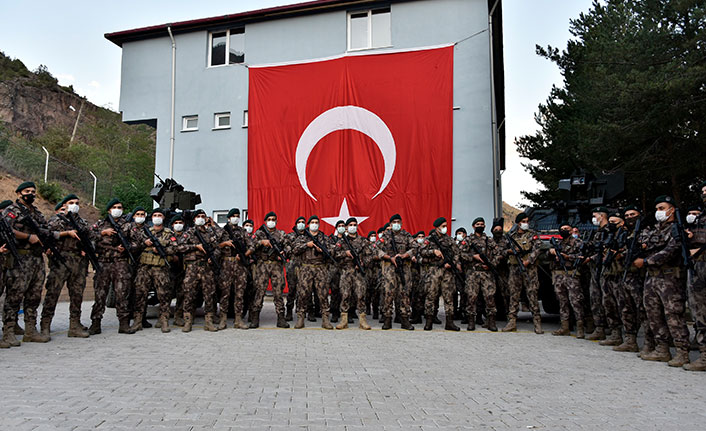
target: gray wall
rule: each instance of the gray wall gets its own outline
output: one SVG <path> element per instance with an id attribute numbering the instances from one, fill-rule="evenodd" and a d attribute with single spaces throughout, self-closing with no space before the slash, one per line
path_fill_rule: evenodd
<path id="1" fill-rule="evenodd" d="M 240 126 L 243 111 L 247 109 L 248 71 L 242 64 L 207 68 L 208 31 L 177 35 L 176 124 L 174 178 L 187 188 L 202 194 L 202 207 L 208 211 L 247 207 L 247 129 Z M 456 45 L 454 56 L 454 105 L 461 108 L 454 111 L 454 176 L 453 207 L 454 227 L 469 227 L 473 217 L 484 216 L 489 226 L 493 213 L 493 176 L 490 101 L 490 76 L 488 35 L 487 31 Z M 171 42 L 165 32 L 165 38 L 123 43 L 121 95 L 120 106 L 125 121 L 157 118 L 156 172 L 164 177 L 169 173 L 169 151 L 171 66 Z M 326 57 L 346 53 L 346 11 L 337 11 L 315 15 L 283 19 L 247 25 L 245 31 L 246 63 L 255 65 Z M 392 4 L 391 11 L 393 49 L 402 49 L 454 43 L 487 28 L 487 0 L 430 0 Z M 212 130 L 214 112 L 231 111 L 231 130 Z M 199 131 L 181 132 L 181 117 L 199 114 Z"/>

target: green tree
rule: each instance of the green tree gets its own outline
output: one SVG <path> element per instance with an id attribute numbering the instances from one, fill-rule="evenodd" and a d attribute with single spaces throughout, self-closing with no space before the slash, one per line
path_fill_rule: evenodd
<path id="1" fill-rule="evenodd" d="M 696 0 L 607 0 L 594 2 L 591 9 L 569 23 L 573 38 L 561 53 L 557 48 L 537 46 L 537 54 L 555 63 L 561 70 L 564 80 L 563 87 L 553 87 L 546 102 L 540 105 L 535 117 L 540 129 L 537 133 L 516 139 L 519 154 L 535 162 L 524 166 L 547 189 L 536 193 L 524 193 L 526 198 L 540 205 L 558 199 L 557 183 L 578 168 L 597 173 L 625 172 L 626 182 L 625 201 L 639 202 L 647 208 L 656 194 L 670 193 L 679 201 L 696 199 L 692 188 L 706 176 L 706 58 L 706 3 Z"/>

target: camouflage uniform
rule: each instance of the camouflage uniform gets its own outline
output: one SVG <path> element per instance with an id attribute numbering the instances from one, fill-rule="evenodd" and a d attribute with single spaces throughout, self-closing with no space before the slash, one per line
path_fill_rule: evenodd
<path id="1" fill-rule="evenodd" d="M 621 325 L 618 303 L 618 285 L 621 281 L 622 273 L 619 263 L 615 259 L 606 266 L 606 260 L 611 252 L 611 247 L 618 251 L 622 241 L 618 238 L 624 234 L 624 230 L 612 233 L 609 233 L 607 237 L 602 258 L 604 262 L 601 277 L 601 298 L 603 311 L 606 320 L 607 328 L 611 330 L 616 337 Z"/>
<path id="2" fill-rule="evenodd" d="M 466 237 L 459 245 L 461 259 L 467 269 L 465 276 L 465 287 L 468 297 L 467 312 L 469 316 L 469 324 L 471 319 L 475 319 L 476 311 L 476 302 L 478 297 L 479 291 L 482 291 L 485 302 L 487 316 L 495 316 L 497 310 L 495 304 L 496 283 L 494 275 L 489 268 L 484 268 L 484 264 L 472 258 L 477 252 L 472 248 L 471 243 L 487 257 L 492 265 L 496 265 L 499 259 L 500 254 L 498 249 L 496 243 L 483 233 L 479 236 L 474 233 Z"/>
<path id="3" fill-rule="evenodd" d="M 340 287 L 340 271 L 339 267 L 330 263 L 327 263 L 328 269 L 328 284 L 331 292 L 329 308 L 332 316 L 332 321 L 336 322 L 341 312 L 341 303 L 342 299 Z M 335 245 L 341 237 L 335 232 L 329 236 L 329 244 Z"/>
<path id="4" fill-rule="evenodd" d="M 658 345 L 668 346 L 670 335 L 677 349 L 689 349 L 689 333 L 685 319 L 685 294 L 680 281 L 680 270 L 679 266 L 680 252 L 679 245 L 672 235 L 672 222 L 657 223 L 653 228 L 644 230 L 640 233 L 639 242 L 645 246 L 644 253 L 647 272 L 644 288 L 644 304 L 648 321 Z"/>
<path id="5" fill-rule="evenodd" d="M 322 316 L 325 320 L 330 314 L 328 295 L 328 287 L 327 282 L 329 277 L 328 266 L 325 256 L 314 247 L 309 248 L 306 244 L 312 240 L 306 235 L 297 235 L 295 240 L 292 245 L 292 251 L 293 257 L 296 261 L 299 269 L 297 287 L 296 312 L 298 318 L 302 319 L 307 312 L 311 301 L 312 295 L 317 295 L 320 304 Z M 313 235 L 331 254 L 333 251 L 328 237 L 320 231 Z"/>
<path id="6" fill-rule="evenodd" d="M 365 295 L 366 285 L 365 274 L 360 271 L 354 263 L 354 259 L 348 256 L 346 252 L 350 250 L 349 243 L 357 254 L 364 269 L 372 260 L 372 255 L 373 251 L 369 240 L 357 235 L 354 237 L 347 237 L 348 243 L 343 237 L 338 241 L 335 247 L 334 257 L 339 261 L 341 269 L 340 284 L 342 295 L 342 304 L 341 309 L 342 313 L 347 313 L 351 310 L 357 308 L 359 313 L 365 313 Z M 357 298 L 357 307 L 353 302 L 352 298 Z"/>
<path id="7" fill-rule="evenodd" d="M 183 326 L 183 314 L 184 310 L 183 306 L 184 298 L 183 283 L 185 275 L 185 270 L 182 253 L 177 251 L 178 246 L 174 254 L 169 256 L 170 270 L 171 296 L 176 298 L 176 301 L 174 313 L 175 325 Z M 178 245 L 180 238 L 184 235 L 184 231 L 179 232 L 173 231 L 173 235 L 176 239 Z"/>
<path id="8" fill-rule="evenodd" d="M 177 250 L 184 255 L 185 274 L 184 281 L 184 314 L 191 316 L 195 309 L 195 302 L 198 291 L 202 291 L 204 303 L 204 311 L 209 315 L 213 315 L 216 310 L 216 283 L 212 264 L 208 262 L 209 257 L 196 247 L 202 244 L 195 232 L 197 228 L 204 240 L 213 250 L 216 260 L 219 256 L 218 242 L 218 234 L 213 228 L 206 226 L 195 226 L 188 229 L 177 241 Z"/>
<path id="9" fill-rule="evenodd" d="M 619 257 L 618 261 L 620 265 L 620 277 L 619 281 L 615 286 L 619 312 L 626 338 L 626 346 L 620 346 L 628 351 L 636 351 L 629 348 L 637 345 L 632 343 L 635 339 L 642 323 L 645 334 L 645 347 L 648 352 L 654 349 L 654 338 L 646 317 L 645 312 L 643 298 L 643 291 L 645 272 L 644 268 L 640 269 L 634 266 L 632 262 L 625 262 L 625 253 L 622 253 Z M 630 244 L 635 235 L 634 229 L 629 231 L 625 241 L 626 245 Z M 629 267 L 627 273 L 624 272 L 626 263 Z M 625 280 L 621 280 L 625 273 Z"/>
<path id="10" fill-rule="evenodd" d="M 607 239 L 609 234 L 607 225 L 597 229 L 591 242 L 591 246 L 595 253 L 590 256 L 591 260 L 589 265 L 590 283 L 589 287 L 590 297 L 591 311 L 594 323 L 597 328 L 606 328 L 606 317 L 603 305 L 603 296 L 602 289 L 599 283 L 600 280 L 595 277 L 597 270 L 598 252 L 600 244 L 604 244 Z M 614 325 L 614 321 L 609 323 Z"/>
<path id="11" fill-rule="evenodd" d="M 159 314 L 160 320 L 169 318 L 170 306 L 171 301 L 170 276 L 166 263 L 158 253 L 155 247 L 145 247 L 145 243 L 149 238 L 145 232 L 141 231 L 133 233 L 132 238 L 134 242 L 140 242 L 144 248 L 139 258 L 139 263 L 135 280 L 135 308 L 136 312 L 135 323 L 142 325 L 142 313 L 146 306 L 147 296 L 150 288 L 155 288 L 159 302 Z M 177 239 L 171 230 L 165 227 L 157 231 L 154 226 L 149 229 L 165 250 L 167 256 L 175 254 L 177 246 Z M 139 247 L 136 243 L 134 248 Z"/>
<path id="12" fill-rule="evenodd" d="M 297 256 L 291 256 L 286 265 L 286 276 L 288 292 L 287 294 L 286 307 L 288 318 L 294 308 L 295 304 L 299 299 L 298 290 L 300 267 Z M 295 243 L 300 236 L 306 236 L 297 231 L 296 229 L 286 235 L 286 240 L 290 249 L 293 249 Z M 311 299 L 310 297 L 303 297 L 304 305 L 305 305 L 304 310 L 308 309 Z"/>
<path id="13" fill-rule="evenodd" d="M 700 252 L 702 253 L 694 258 L 694 276 L 689 284 L 689 307 L 695 323 L 696 337 L 696 341 L 702 354 L 702 358 L 706 359 L 706 318 L 706 252 Z M 706 244 L 706 213 L 702 213 L 696 221 L 691 229 L 693 236 L 690 241 L 689 249 L 699 249 Z"/>
<path id="14" fill-rule="evenodd" d="M 498 280 L 496 280 L 498 289 L 502 297 L 504 304 L 506 310 L 509 306 L 510 300 L 509 277 L 509 268 L 507 262 L 507 251 L 509 247 L 507 239 L 503 236 L 498 237 L 494 236 L 491 238 L 496 245 L 498 250 L 498 263 L 496 267 L 498 272 Z"/>
<path id="15" fill-rule="evenodd" d="M 520 247 L 519 251 L 523 260 L 527 260 L 529 264 L 525 268 L 525 273 L 523 274 L 520 268 L 520 264 L 517 259 L 513 254 L 509 254 L 508 259 L 510 270 L 509 277 L 510 301 L 508 309 L 508 320 L 512 320 L 516 319 L 519 309 L 520 296 L 524 288 L 526 292 L 530 310 L 536 319 L 540 315 L 540 311 L 538 299 L 538 290 L 539 286 L 537 262 L 540 252 L 540 241 L 537 237 L 535 232 L 531 231 L 526 231 L 521 234 L 519 230 L 510 235 Z"/>
<path id="16" fill-rule="evenodd" d="M 445 268 L 445 263 L 443 258 L 436 255 L 435 251 L 440 249 L 438 245 L 427 237 L 424 242 L 419 252 L 423 260 L 429 264 L 428 273 L 429 280 L 426 284 L 424 315 L 428 317 L 434 315 L 435 299 L 440 293 L 444 300 L 444 308 L 447 319 L 454 314 L 454 309 L 453 296 L 456 291 L 454 274 L 452 269 Z M 454 240 L 447 235 L 440 235 L 433 231 L 432 235 L 436 235 L 436 238 L 447 253 L 451 253 L 451 256 L 445 256 L 456 265 L 460 264 L 459 249 Z"/>
<path id="17" fill-rule="evenodd" d="M 260 229 L 255 232 L 254 240 L 250 243 L 250 250 L 256 255 L 256 262 L 253 274 L 255 291 L 251 310 L 252 316 L 259 315 L 262 309 L 265 293 L 268 286 L 268 282 L 271 282 L 275 308 L 278 318 L 284 319 L 285 309 L 282 295 L 285 284 L 284 267 L 284 263 L 280 260 L 274 247 L 267 247 L 261 244 L 261 241 L 268 239 L 265 233 Z M 290 250 L 285 240 L 285 233 L 280 230 L 269 232 L 273 239 L 279 243 L 287 255 Z"/>
<path id="18" fill-rule="evenodd" d="M 56 246 L 66 261 L 66 267 L 53 258 L 49 257 L 49 272 L 45 286 L 46 290 L 41 317 L 41 327 L 49 326 L 54 316 L 56 307 L 63 285 L 67 285 L 70 300 L 69 313 L 71 320 L 80 319 L 81 313 L 81 307 L 86 281 L 88 266 L 88 259 L 82 255 L 81 242 L 73 237 L 63 237 L 56 242 Z M 61 216 L 55 215 L 50 218 L 48 224 L 50 229 L 54 231 L 67 231 L 73 229 L 72 225 L 64 217 L 72 216 L 82 231 L 88 232 L 89 227 L 85 220 L 77 215 Z"/>
<path id="19" fill-rule="evenodd" d="M 578 273 L 574 274 L 574 270 L 576 262 L 580 257 L 582 243 L 580 239 L 569 236 L 568 238 L 559 240 L 559 245 L 563 254 L 568 255 L 564 257 L 566 272 L 555 257 L 551 262 L 551 266 L 553 283 L 556 296 L 559 302 L 560 310 L 560 320 L 563 322 L 568 322 L 570 318 L 570 308 L 573 309 L 576 320 L 580 322 L 584 321 L 584 299 Z"/>
<path id="20" fill-rule="evenodd" d="M 108 219 L 98 221 L 92 228 L 93 234 L 97 239 L 96 249 L 102 270 L 94 274 L 94 293 L 95 297 L 91 315 L 92 321 L 100 321 L 105 311 L 107 295 L 112 283 L 116 301 L 116 314 L 119 320 L 129 320 L 129 311 L 128 300 L 133 270 L 126 250 L 121 252 L 117 249 L 122 245 L 117 234 L 102 236 L 101 231 L 113 228 Z M 114 220 L 127 240 L 130 224 L 123 218 L 117 218 Z"/>
<path id="21" fill-rule="evenodd" d="M 404 278 L 404 283 L 400 278 L 393 263 L 388 260 L 382 260 L 382 284 L 381 288 L 383 295 L 383 299 L 382 312 L 385 318 L 391 318 L 395 299 L 399 296 L 400 304 L 399 314 L 403 317 L 408 318 L 411 312 L 410 300 L 411 278 L 410 258 L 403 260 L 397 260 L 397 264 L 401 267 Z M 377 253 L 380 260 L 386 254 L 392 257 L 396 254 L 401 255 L 414 250 L 414 240 L 411 235 L 407 231 L 403 230 L 396 232 L 389 230 L 385 230 L 380 236 Z M 397 248 L 397 253 L 395 253 L 392 243 L 393 237 Z"/>
<path id="22" fill-rule="evenodd" d="M 379 312 L 380 300 L 379 279 L 380 279 L 381 267 L 380 261 L 377 257 L 377 241 L 374 243 L 370 243 L 373 255 L 373 259 L 370 264 L 365 268 L 367 279 L 367 292 L 366 297 L 368 306 L 372 311 L 374 318 L 377 318 Z"/>
<path id="23" fill-rule="evenodd" d="M 242 262 L 242 256 L 239 256 L 235 248 L 227 247 L 221 249 L 221 272 L 219 281 L 220 299 L 219 301 L 221 313 L 226 313 L 229 305 L 230 294 L 231 288 L 234 296 L 233 298 L 234 312 L 236 316 L 242 314 L 244 293 L 247 285 L 247 273 L 249 269 L 246 262 Z M 250 241 L 249 236 L 242 227 L 238 226 L 227 225 L 227 227 L 221 230 L 221 235 L 219 242 L 229 241 L 231 237 L 227 229 L 231 230 L 233 237 L 237 238 L 241 244 L 245 247 L 244 254 L 250 246 Z"/>

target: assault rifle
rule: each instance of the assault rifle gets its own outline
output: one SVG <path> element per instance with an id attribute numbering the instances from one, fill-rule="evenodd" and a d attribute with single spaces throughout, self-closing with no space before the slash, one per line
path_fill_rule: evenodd
<path id="1" fill-rule="evenodd" d="M 281 246 L 272 236 L 269 232 L 266 226 L 264 224 L 259 228 L 266 236 L 272 247 L 277 253 L 279 258 L 283 264 L 286 260 L 286 254 Z"/>
<path id="2" fill-rule="evenodd" d="M 170 265 L 166 251 L 163 246 L 146 225 L 143 225 L 143 230 L 144 232 L 152 243 L 152 245 L 157 251 L 159 255 L 164 261 L 168 269 L 171 269 L 171 265 Z"/>
<path id="3" fill-rule="evenodd" d="M 588 261 L 589 257 L 588 255 L 590 254 L 593 248 L 592 241 L 595 236 L 596 231 L 594 230 L 590 232 L 590 233 L 586 241 L 583 242 L 581 249 L 581 259 L 575 262 L 575 267 L 571 277 L 575 277 L 578 270 Z"/>
<path id="4" fill-rule="evenodd" d="M 676 231 L 672 233 L 674 237 L 680 244 L 682 259 L 682 264 L 686 269 L 690 281 L 694 276 L 694 264 L 690 254 L 690 251 L 688 247 L 688 238 L 683 225 L 679 208 L 675 207 L 675 222 L 674 227 Z"/>
<path id="5" fill-rule="evenodd" d="M 563 252 L 561 245 L 555 240 L 557 239 L 553 237 L 549 240 L 556 254 L 556 259 L 566 274 L 568 275 L 568 271 L 566 265 L 566 261 L 563 255 L 562 254 L 562 250 Z"/>
<path id="6" fill-rule="evenodd" d="M 72 213 L 69 213 L 65 215 L 57 214 L 59 218 L 68 223 L 78 234 L 82 249 L 96 272 L 100 272 L 101 268 L 97 258 L 96 251 L 85 229 L 81 228 Z"/>
<path id="7" fill-rule="evenodd" d="M 487 266 L 496 278 L 500 279 L 500 275 L 497 270 L 496 266 L 491 263 L 489 258 L 472 242 L 469 241 L 470 246 L 479 256 L 483 262 L 483 264 Z M 466 241 L 468 241 L 467 237 Z"/>
<path id="8" fill-rule="evenodd" d="M 364 278 L 366 275 L 364 269 L 360 260 L 359 254 L 357 253 L 348 239 L 346 234 L 344 234 L 343 237 L 344 241 L 353 257 L 354 262 L 357 268 L 363 276 Z"/>
<path id="9" fill-rule="evenodd" d="M 452 272 L 459 282 L 465 285 L 465 279 L 461 273 L 453 262 L 449 256 L 450 255 L 449 250 L 443 247 L 437 236 L 438 235 L 435 230 L 430 236 L 429 234 L 429 239 L 438 247 L 441 252 L 444 263 L 449 265 Z"/>
<path id="10" fill-rule="evenodd" d="M 247 251 L 247 247 L 235 233 L 233 230 L 231 225 L 227 223 L 224 228 L 226 231 L 231 241 L 233 242 L 236 253 L 240 256 L 241 262 L 243 265 L 247 265 L 248 260 L 245 254 Z"/>
<path id="11" fill-rule="evenodd" d="M 53 234 L 45 229 L 41 229 L 40 227 L 30 214 L 28 214 L 23 211 L 24 216 L 22 220 L 23 224 L 26 224 L 39 239 L 44 249 L 50 251 L 54 259 L 61 264 L 67 267 L 67 262 L 63 256 L 56 247 L 56 243 Z"/>
<path id="12" fill-rule="evenodd" d="M 639 235 L 641 231 L 642 218 L 638 217 L 633 231 L 634 233 L 633 237 L 630 240 L 627 247 L 625 261 L 625 268 L 623 274 L 622 280 L 624 284 L 627 277 L 628 272 L 640 250 L 641 245 L 638 240 Z"/>
<path id="13" fill-rule="evenodd" d="M 133 266 L 138 265 L 134 257 L 130 251 L 130 246 L 123 234 L 120 227 L 110 213 L 108 213 L 106 218 L 113 229 L 116 233 L 120 241 L 122 246 L 125 250 L 130 261 Z"/>
<path id="14" fill-rule="evenodd" d="M 216 258 L 213 248 L 211 246 L 205 239 L 201 233 L 198 226 L 194 227 L 194 232 L 197 238 L 201 244 L 206 254 L 212 265 L 213 271 L 216 276 L 220 276 L 220 271 L 221 269 L 220 264 Z"/>
<path id="15" fill-rule="evenodd" d="M 521 273 L 526 277 L 528 282 L 531 284 L 531 280 L 528 273 L 524 263 L 522 259 L 521 247 L 519 245 L 509 234 L 505 234 L 505 238 L 507 239 L 510 246 L 510 250 L 513 255 L 516 259 Z"/>
<path id="16" fill-rule="evenodd" d="M 402 266 L 397 265 L 396 262 L 392 262 L 395 267 L 395 271 L 398 275 L 403 286 L 407 286 L 405 275 Z M 394 254 L 398 256 L 399 253 L 396 242 L 394 238 L 394 232 L 390 232 L 390 238 L 391 238 L 390 242 L 393 249 Z"/>
<path id="17" fill-rule="evenodd" d="M 304 231 L 305 233 L 317 247 L 321 250 L 325 257 L 331 261 L 334 265 L 335 265 L 339 264 L 337 262 L 327 249 L 315 236 L 311 234 L 308 228 L 305 228 Z"/>
<path id="18" fill-rule="evenodd" d="M 18 252 L 16 245 L 16 241 L 15 234 L 13 230 L 9 225 L 4 217 L 0 216 L 0 242 L 4 243 L 6 247 L 14 257 L 14 263 L 15 267 L 19 267 L 22 261 L 22 259 Z"/>

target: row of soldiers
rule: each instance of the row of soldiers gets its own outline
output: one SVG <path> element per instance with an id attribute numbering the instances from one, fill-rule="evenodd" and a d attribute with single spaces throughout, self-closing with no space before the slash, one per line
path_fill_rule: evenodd
<path id="1" fill-rule="evenodd" d="M 393 310 L 397 311 L 402 329 L 414 330 L 412 323 L 426 317 L 425 330 L 433 329 L 440 297 L 444 300 L 447 330 L 460 330 L 454 323 L 457 285 L 465 292 L 468 330 L 475 329 L 478 296 L 482 293 L 488 329 L 496 332 L 495 286 L 499 286 L 509 308 L 504 332 L 515 331 L 521 295 L 526 294 L 536 333 L 542 333 L 538 294 L 538 261 L 542 249 L 525 213 L 518 215 L 512 233 L 504 236 L 501 223 L 493 223 L 491 237 L 485 235 L 485 220 L 476 218 L 470 235 L 460 228 L 455 239 L 448 235 L 446 218 L 437 218 L 431 231 L 411 234 L 402 228 L 402 218 L 396 213 L 387 225 L 363 238 L 355 218 L 338 222 L 333 235 L 321 233 L 319 217 L 299 218 L 290 234 L 278 229 L 276 213 L 267 213 L 262 227 L 256 230 L 251 220 L 240 223 L 239 211 L 232 208 L 222 229 L 200 209 L 193 213 L 193 227 L 186 229 L 185 221 L 179 214 L 166 223 L 167 213 L 161 209 L 152 210 L 149 224 L 146 211 L 136 207 L 131 220 L 123 216 L 123 204 L 115 198 L 107 204 L 107 216 L 91 227 L 79 215 L 79 197 L 70 194 L 57 205 L 57 213 L 47 223 L 33 204 L 37 188 L 28 181 L 17 188 L 17 199 L 3 210 L 3 220 L 13 229 L 18 257 L 8 258 L 8 243 L 1 248 L 7 270 L 2 347 L 20 345 L 15 336 L 18 309 L 23 302 L 25 320 L 24 341 L 49 342 L 51 322 L 61 288 L 67 284 L 71 301 L 69 337 L 84 337 L 101 332 L 101 323 L 110 286 L 114 291 L 120 333 L 134 333 L 147 324 L 145 314 L 148 291 L 155 289 L 159 303 L 159 328 L 169 333 L 170 305 L 175 291 L 177 298 L 176 324 L 185 332 L 191 331 L 198 295 L 204 297 L 205 329 L 213 332 L 227 327 L 227 309 L 233 295 L 234 328 L 259 328 L 260 315 L 267 286 L 272 286 L 278 327 L 287 327 L 296 302 L 296 328 L 305 327 L 305 318 L 315 305 L 320 310 L 323 329 L 346 328 L 357 309 L 360 329 L 370 329 L 366 314 L 380 310 L 382 329 L 391 329 Z M 689 283 L 691 295 L 689 305 L 697 323 L 697 340 L 703 353 L 698 361 L 688 365 L 688 330 L 684 319 L 685 297 L 680 289 L 679 240 L 672 230 L 676 207 L 672 199 L 664 195 L 656 200 L 656 226 L 639 230 L 640 212 L 634 206 L 613 214 L 605 208 L 594 209 L 595 235 L 584 245 L 567 223 L 560 228 L 561 240 L 551 247 L 553 283 L 560 305 L 561 327 L 554 335 L 569 335 L 570 308 L 577 320 L 577 337 L 584 338 L 584 322 L 591 319 L 596 327 L 586 338 L 599 341 L 620 351 L 637 351 L 636 332 L 642 324 L 646 334 L 641 356 L 645 360 L 669 361 L 671 365 L 703 370 L 705 358 L 703 303 L 704 216 L 696 217 L 687 235 L 695 267 Z M 81 325 L 80 310 L 89 262 L 96 268 L 94 283 L 95 297 L 89 329 Z M 591 316 L 585 316 L 579 269 L 591 272 L 590 296 Z M 44 278 L 43 253 L 49 254 L 49 270 L 39 332 L 35 331 Z M 498 272 L 497 266 L 505 260 L 510 268 L 506 278 Z M 290 290 L 285 307 L 283 293 L 286 277 Z M 677 348 L 677 356 L 671 358 L 669 342 Z M 250 325 L 242 320 L 248 310 Z"/>

